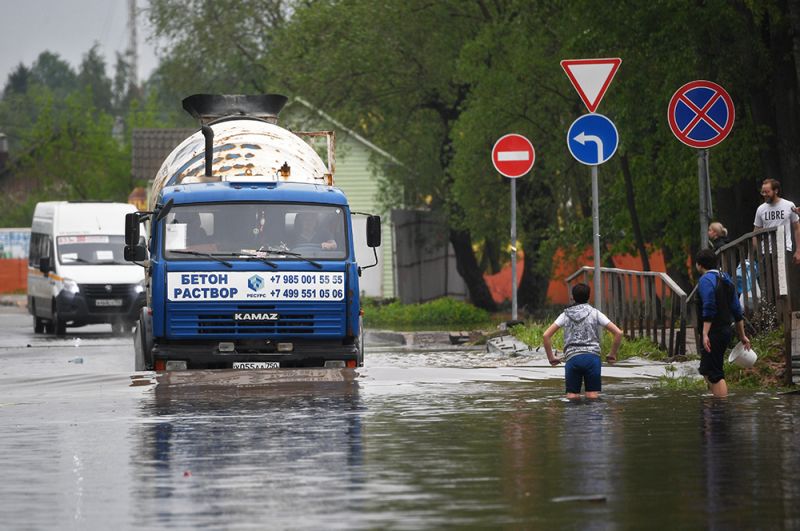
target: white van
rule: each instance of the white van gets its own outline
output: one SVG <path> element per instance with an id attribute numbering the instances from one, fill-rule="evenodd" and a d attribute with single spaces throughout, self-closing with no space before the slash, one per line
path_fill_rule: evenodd
<path id="1" fill-rule="evenodd" d="M 125 227 L 125 215 L 136 210 L 135 206 L 125 203 L 60 201 L 37 203 L 33 218 L 29 251 L 28 286 L 28 309 L 33 318 L 34 333 L 48 332 L 63 335 L 67 326 L 74 327 L 98 323 L 110 323 L 115 334 L 131 328 L 145 302 L 144 283 L 144 268 L 126 261 L 123 256 Z"/>

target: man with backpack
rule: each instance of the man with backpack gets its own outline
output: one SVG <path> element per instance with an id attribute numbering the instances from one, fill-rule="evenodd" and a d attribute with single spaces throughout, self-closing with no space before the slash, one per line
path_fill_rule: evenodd
<path id="1" fill-rule="evenodd" d="M 745 334 L 742 308 L 738 300 L 733 282 L 728 275 L 717 270 L 718 257 L 713 250 L 705 249 L 698 252 L 695 259 L 697 271 L 702 275 L 698 282 L 697 295 L 698 327 L 702 327 L 702 348 L 700 354 L 701 358 L 699 372 L 706 378 L 714 397 L 727 397 L 727 385 L 724 378 L 723 357 L 732 337 L 731 323 L 735 321 L 738 336 L 746 349 L 750 349 L 750 340 Z"/>

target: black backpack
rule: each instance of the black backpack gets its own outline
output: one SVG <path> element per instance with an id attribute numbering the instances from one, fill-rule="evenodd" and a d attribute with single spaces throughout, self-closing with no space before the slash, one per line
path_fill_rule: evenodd
<path id="1" fill-rule="evenodd" d="M 733 313 L 731 307 L 731 300 L 734 295 L 734 287 L 732 282 L 725 280 L 721 273 L 717 271 L 717 281 L 715 289 L 715 300 L 717 311 L 716 315 L 712 322 L 711 329 L 718 329 L 730 326 L 733 322 Z M 697 309 L 698 329 L 702 330 L 703 323 L 702 312 L 702 301 L 699 295 L 696 299 Z"/>

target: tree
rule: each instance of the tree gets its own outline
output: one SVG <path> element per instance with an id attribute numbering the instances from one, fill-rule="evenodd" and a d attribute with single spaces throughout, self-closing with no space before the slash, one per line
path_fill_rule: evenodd
<path id="1" fill-rule="evenodd" d="M 93 104 L 95 108 L 109 114 L 112 110 L 112 84 L 106 73 L 105 62 L 98 52 L 99 45 L 95 44 L 84 56 L 80 65 L 78 75 L 78 83 L 81 88 L 90 91 L 93 97 Z"/>
<path id="2" fill-rule="evenodd" d="M 24 64 L 20 63 L 9 75 L 5 86 L 3 90 L 3 97 L 10 97 L 16 94 L 22 94 L 26 92 L 31 81 L 31 71 Z"/>
<path id="3" fill-rule="evenodd" d="M 110 114 L 110 81 L 105 74 L 104 64 L 95 46 L 85 56 L 78 76 L 54 54 L 43 52 L 28 72 L 22 64 L 18 69 L 13 85 L 7 85 L 0 103 L 0 120 L 12 141 L 9 166 L 1 175 L 6 193 L 0 203 L 0 224 L 7 226 L 28 225 L 36 201 L 66 199 L 125 200 L 130 189 L 130 142 L 117 142 L 112 133 L 115 120 Z M 137 111 L 130 117 L 139 121 L 146 120 L 147 113 Z M 98 97 L 94 92 L 95 87 L 103 93 Z"/>
<path id="4" fill-rule="evenodd" d="M 531 309 L 543 304 L 555 247 L 582 251 L 591 241 L 589 170 L 568 156 L 564 135 L 570 123 L 586 111 L 557 63 L 566 58 L 622 56 L 624 62 L 599 110 L 615 121 L 621 137 L 617 155 L 601 167 L 600 184 L 604 262 L 616 252 L 638 252 L 646 265 L 652 250 L 663 249 L 671 275 L 688 286 L 686 259 L 699 245 L 696 153 L 671 136 L 665 115 L 669 98 L 682 84 L 701 77 L 718 82 L 733 95 L 737 117 L 733 133 L 711 152 L 711 175 L 716 215 L 736 234 L 749 230 L 758 198 L 754 191 L 763 176 L 782 178 L 787 195 L 797 192 L 800 131 L 800 9 L 790 0 L 706 0 L 702 2 L 616 0 L 601 10 L 590 0 L 399 1 L 376 4 L 365 0 L 319 0 L 314 2 L 153 0 L 151 16 L 162 37 L 173 40 L 158 78 L 164 94 L 171 90 L 172 104 L 191 91 L 287 89 L 332 112 L 370 139 L 390 150 L 404 165 L 390 168 L 382 193 L 387 204 L 436 209 L 444 213 L 474 302 L 490 307 L 473 249 L 481 247 L 488 258 L 507 244 L 508 186 L 491 168 L 489 154 L 493 141 L 512 130 L 532 138 L 538 154 L 533 173 L 518 181 L 520 239 L 527 258 L 519 298 Z"/>
<path id="5" fill-rule="evenodd" d="M 342 2 L 317 2 L 298 7 L 281 36 L 282 47 L 273 50 L 274 70 L 284 73 L 279 80 L 293 92 L 302 95 L 321 108 L 336 109 L 336 115 L 382 146 L 387 146 L 405 165 L 390 172 L 385 188 L 386 196 L 394 204 L 414 208 L 423 207 L 444 213 L 450 224 L 450 241 L 456 253 L 458 271 L 466 282 L 472 302 L 483 308 L 494 309 L 495 305 L 486 286 L 473 249 L 473 241 L 461 206 L 454 198 L 452 191 L 455 178 L 451 168 L 454 154 L 453 129 L 464 109 L 471 87 L 460 78 L 456 65 L 463 45 L 476 35 L 487 21 L 479 3 L 408 1 L 377 5 L 367 0 L 350 0 Z"/>
<path id="6" fill-rule="evenodd" d="M 31 77 L 34 83 L 48 88 L 53 92 L 56 97 L 64 97 L 76 89 L 78 85 L 77 76 L 70 65 L 56 54 L 48 51 L 44 51 L 37 58 L 30 69 Z"/>

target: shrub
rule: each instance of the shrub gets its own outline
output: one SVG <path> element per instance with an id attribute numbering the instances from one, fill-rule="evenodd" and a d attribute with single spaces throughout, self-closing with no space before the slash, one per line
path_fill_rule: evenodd
<path id="1" fill-rule="evenodd" d="M 364 321 L 366 326 L 383 326 L 395 328 L 424 327 L 472 327 L 489 324 L 491 319 L 489 313 L 468 303 L 448 298 L 441 298 L 426 303 L 406 305 L 396 301 L 383 305 L 371 300 L 366 300 L 363 307 L 364 311 Z"/>

